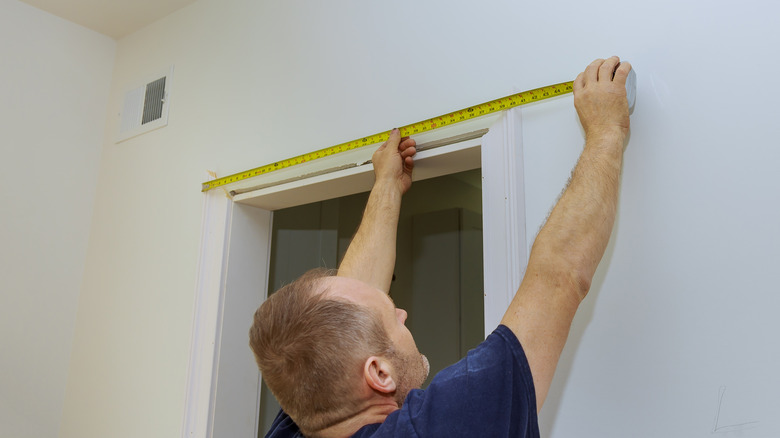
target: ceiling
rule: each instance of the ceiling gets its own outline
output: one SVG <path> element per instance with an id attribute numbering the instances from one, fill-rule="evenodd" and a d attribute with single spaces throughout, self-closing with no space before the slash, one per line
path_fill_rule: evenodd
<path id="1" fill-rule="evenodd" d="M 181 8 L 194 2 L 196 0 L 20 0 L 30 5 L 118 40 L 164 17 Z"/>

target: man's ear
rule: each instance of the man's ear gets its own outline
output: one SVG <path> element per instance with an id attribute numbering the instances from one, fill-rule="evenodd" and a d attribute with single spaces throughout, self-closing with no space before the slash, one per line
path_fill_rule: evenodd
<path id="1" fill-rule="evenodd" d="M 371 356 L 366 361 L 364 367 L 364 377 L 368 385 L 373 389 L 382 393 L 389 394 L 396 391 L 396 382 L 392 375 L 393 369 L 389 361 L 384 358 L 375 356 Z"/>

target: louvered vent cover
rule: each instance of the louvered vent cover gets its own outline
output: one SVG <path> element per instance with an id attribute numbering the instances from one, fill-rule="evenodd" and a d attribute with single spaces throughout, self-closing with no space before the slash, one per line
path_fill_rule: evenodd
<path id="1" fill-rule="evenodd" d="M 142 125 L 162 118 L 163 106 L 165 98 L 165 89 L 166 77 L 161 78 L 148 84 L 147 83 L 143 108 Z"/>
<path id="2" fill-rule="evenodd" d="M 170 98 L 170 86 L 173 68 L 166 76 L 158 77 L 142 86 L 132 89 L 126 93 L 120 117 L 120 126 L 117 143 L 167 125 L 168 117 L 168 109 Z"/>

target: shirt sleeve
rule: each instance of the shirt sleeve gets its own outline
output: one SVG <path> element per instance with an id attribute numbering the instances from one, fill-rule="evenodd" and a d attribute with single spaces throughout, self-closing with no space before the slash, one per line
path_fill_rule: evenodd
<path id="1" fill-rule="evenodd" d="M 384 423 L 366 426 L 357 433 L 354 437 L 472 437 L 476 436 L 505 437 L 539 437 L 535 392 L 531 372 L 523 349 L 513 332 L 503 324 L 462 360 L 438 373 L 426 390 L 414 390 L 408 395 L 402 408 L 388 416 Z"/>

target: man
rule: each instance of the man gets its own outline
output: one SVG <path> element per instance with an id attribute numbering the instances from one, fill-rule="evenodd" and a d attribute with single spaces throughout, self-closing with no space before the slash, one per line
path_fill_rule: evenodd
<path id="1" fill-rule="evenodd" d="M 524 278 L 499 327 L 463 360 L 437 374 L 425 391 L 418 389 L 428 374 L 427 358 L 420 354 L 405 324 L 406 312 L 395 307 L 388 295 L 395 259 L 395 237 L 402 195 L 410 188 L 416 143 L 395 131 L 373 156 L 376 179 L 368 200 L 363 219 L 336 275 L 321 271 L 310 272 L 270 297 L 256 312 L 249 341 L 266 382 L 283 408 L 266 437 L 401 437 L 508 436 L 538 437 L 537 412 L 544 403 L 577 306 L 585 297 L 612 230 L 615 215 L 623 152 L 629 128 L 629 113 L 624 85 L 631 66 L 615 57 L 594 61 L 574 81 L 574 101 L 587 141 L 567 187 L 534 242 Z"/>

